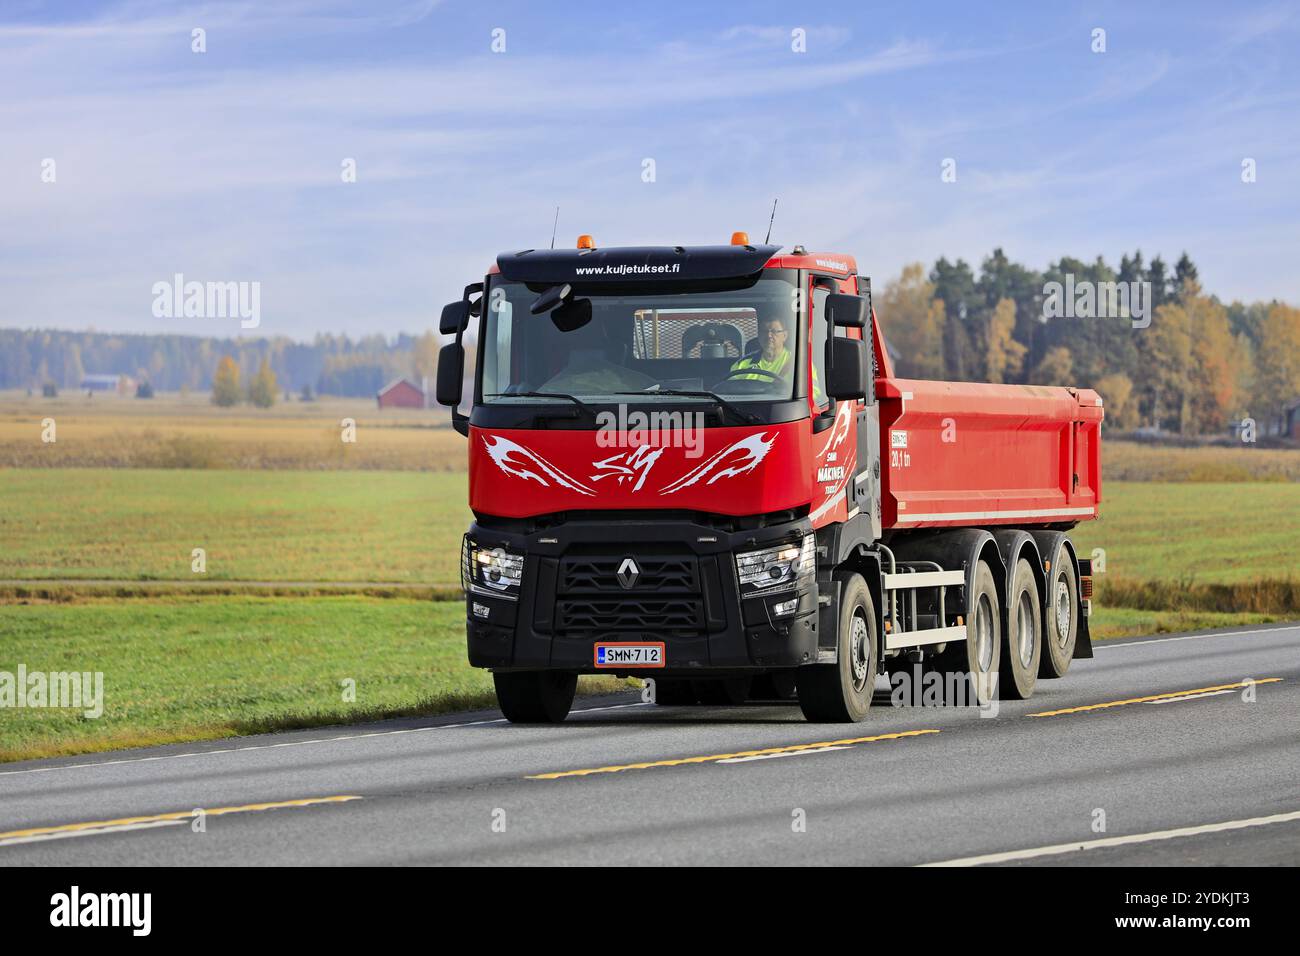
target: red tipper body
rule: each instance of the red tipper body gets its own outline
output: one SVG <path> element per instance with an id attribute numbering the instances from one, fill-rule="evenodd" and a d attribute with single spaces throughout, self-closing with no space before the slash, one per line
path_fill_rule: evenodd
<path id="1" fill-rule="evenodd" d="M 881 412 L 882 522 L 886 530 L 958 525 L 1045 524 L 1081 521 L 1096 517 L 1101 491 L 1099 460 L 1102 401 L 1094 390 L 1059 387 L 941 382 L 885 378 L 876 383 Z"/>

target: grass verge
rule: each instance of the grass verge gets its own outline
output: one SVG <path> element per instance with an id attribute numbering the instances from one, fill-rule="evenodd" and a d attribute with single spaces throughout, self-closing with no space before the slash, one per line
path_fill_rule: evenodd
<path id="1" fill-rule="evenodd" d="M 495 706 L 490 673 L 469 667 L 465 653 L 462 603 L 340 596 L 280 598 L 243 597 L 167 599 L 0 606 L 0 670 L 15 674 L 20 663 L 30 672 L 103 672 L 103 716 L 88 719 L 80 709 L 6 708 L 0 721 L 0 762 L 409 716 L 422 716 Z M 629 685 L 613 678 L 583 678 L 579 693 L 609 693 Z M 355 683 L 355 701 L 344 700 L 347 680 Z"/>

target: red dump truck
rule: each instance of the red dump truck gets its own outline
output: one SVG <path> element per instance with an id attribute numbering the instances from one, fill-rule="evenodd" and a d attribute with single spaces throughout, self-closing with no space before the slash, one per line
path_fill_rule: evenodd
<path id="1" fill-rule="evenodd" d="M 579 674 L 652 677 L 656 703 L 667 705 L 795 698 L 809 721 L 860 721 L 867 715 L 877 675 L 916 675 L 959 704 L 1030 696 L 1038 679 L 1063 677 L 1073 658 L 1089 658 L 1090 563 L 1078 555 L 1066 532 L 1099 513 L 1101 400 L 1091 389 L 897 379 L 871 304 L 870 285 L 851 256 L 753 244 L 739 232 L 730 245 L 599 248 L 585 235 L 575 249 L 510 251 L 442 312 L 441 332 L 456 337 L 440 354 L 436 395 L 469 441 L 469 496 L 473 517 L 461 554 L 470 663 L 493 671 L 500 708 L 514 722 L 560 721 L 570 710 Z M 465 333 L 474 320 L 477 343 L 470 415 L 462 414 Z"/>

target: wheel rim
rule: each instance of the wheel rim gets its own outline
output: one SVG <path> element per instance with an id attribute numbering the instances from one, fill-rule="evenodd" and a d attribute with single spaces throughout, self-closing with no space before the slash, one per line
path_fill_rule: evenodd
<path id="1" fill-rule="evenodd" d="M 1028 591 L 1022 591 L 1017 606 L 1017 649 L 1022 665 L 1028 667 L 1032 661 L 1034 648 L 1035 630 L 1035 623 L 1032 603 Z"/>
<path id="2" fill-rule="evenodd" d="M 981 594 L 977 607 L 975 624 L 976 648 L 976 661 L 981 672 L 988 672 L 991 668 L 994 650 L 993 633 L 993 612 L 991 602 L 986 594 Z"/>
<path id="3" fill-rule="evenodd" d="M 865 618 L 859 609 L 854 615 L 850 628 L 850 656 L 853 675 L 853 683 L 855 691 L 860 692 L 866 687 L 867 682 L 871 677 L 869 663 L 870 650 L 869 631 Z"/>
<path id="4" fill-rule="evenodd" d="M 1067 643 L 1071 625 L 1072 604 L 1070 591 L 1066 579 L 1058 578 L 1055 591 L 1055 614 L 1057 631 L 1056 640 L 1059 647 L 1064 649 Z"/>

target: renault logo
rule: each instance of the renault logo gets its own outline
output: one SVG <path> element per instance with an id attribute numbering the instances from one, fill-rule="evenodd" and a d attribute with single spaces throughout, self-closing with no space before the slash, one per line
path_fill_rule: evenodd
<path id="1" fill-rule="evenodd" d="M 621 586 L 625 589 L 631 589 L 639 578 L 640 570 L 633 558 L 629 556 L 625 558 L 619 567 L 617 574 L 617 578 Z"/>

